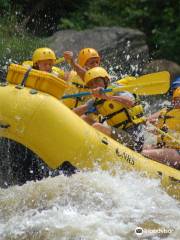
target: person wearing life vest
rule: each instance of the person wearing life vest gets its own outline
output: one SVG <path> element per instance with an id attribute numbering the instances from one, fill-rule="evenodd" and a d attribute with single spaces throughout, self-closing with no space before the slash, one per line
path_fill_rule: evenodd
<path id="1" fill-rule="evenodd" d="M 172 85 L 173 94 L 172 101 L 172 105 L 169 107 L 165 108 L 149 117 L 149 122 L 156 125 L 158 128 L 167 133 L 171 135 L 174 138 L 168 138 L 168 136 L 158 135 L 157 140 L 157 144 L 155 147 L 153 146 L 143 150 L 142 153 L 145 156 L 166 164 L 175 168 L 180 169 L 180 143 L 179 145 L 180 139 L 180 78 L 174 81 Z M 174 140 L 179 140 L 177 141 Z"/>
<path id="2" fill-rule="evenodd" d="M 98 52 L 95 49 L 91 48 L 83 48 L 85 49 L 81 49 L 76 60 L 74 59 L 73 52 L 69 51 L 64 52 L 64 57 L 66 61 L 70 64 L 74 70 L 69 73 L 68 79 L 70 84 L 71 84 L 71 88 L 67 89 L 66 94 L 70 94 L 82 92 L 86 90 L 87 86 L 84 85 L 84 76 L 87 70 L 92 69 L 90 68 L 96 67 L 100 65 L 100 56 Z M 75 98 L 77 99 L 71 98 L 63 100 L 63 103 L 67 106 L 72 109 L 84 103 L 88 98 L 83 97 L 79 98 Z"/>
<path id="3" fill-rule="evenodd" d="M 106 94 L 102 94 L 100 91 L 105 88 L 119 87 L 119 85 L 110 85 L 109 76 L 105 69 L 100 67 L 96 67 L 86 71 L 84 79 L 85 85 L 91 89 L 94 98 L 89 100 L 84 104 L 74 109 L 74 112 L 83 118 L 87 122 L 95 128 L 116 140 L 119 141 L 134 150 L 140 152 L 142 149 L 144 141 L 143 132 L 143 108 L 140 103 L 137 97 L 128 92 L 119 92 L 115 94 L 110 93 Z M 99 122 L 93 122 L 95 121 L 88 116 L 92 112 L 98 115 L 99 113 L 102 117 Z M 107 122 L 106 126 L 102 123 Z"/>
<path id="4" fill-rule="evenodd" d="M 23 64 L 25 66 L 29 66 L 37 70 L 43 71 L 51 73 L 56 76 L 65 80 L 65 75 L 64 71 L 59 68 L 54 66 L 56 62 L 56 56 L 53 50 L 49 48 L 39 48 L 35 50 L 32 57 L 32 61 L 24 61 Z"/>

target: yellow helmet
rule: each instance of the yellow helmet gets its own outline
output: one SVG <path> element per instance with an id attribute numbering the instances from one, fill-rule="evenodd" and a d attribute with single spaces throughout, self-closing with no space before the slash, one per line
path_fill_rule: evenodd
<path id="1" fill-rule="evenodd" d="M 32 59 L 33 63 L 34 64 L 35 64 L 39 61 L 46 60 L 53 60 L 55 63 L 56 59 L 56 56 L 54 52 L 54 51 L 49 48 L 39 48 L 34 51 Z"/>
<path id="2" fill-rule="evenodd" d="M 175 98 L 180 97 L 180 87 L 178 87 L 173 93 L 173 98 Z"/>
<path id="3" fill-rule="evenodd" d="M 105 69 L 101 67 L 95 67 L 91 69 L 86 72 L 85 75 L 84 80 L 86 86 L 90 81 L 92 81 L 94 79 L 98 78 L 99 77 L 105 78 L 109 80 L 109 75 Z"/>
<path id="4" fill-rule="evenodd" d="M 98 53 L 95 49 L 91 48 L 85 48 L 81 50 L 78 55 L 77 63 L 81 66 L 83 67 L 86 63 L 88 59 L 93 58 L 95 57 L 100 59 L 100 57 Z"/>

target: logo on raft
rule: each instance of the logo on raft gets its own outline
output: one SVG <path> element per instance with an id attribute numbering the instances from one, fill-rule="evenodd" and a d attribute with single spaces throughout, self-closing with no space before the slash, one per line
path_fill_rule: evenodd
<path id="1" fill-rule="evenodd" d="M 117 147 L 116 151 L 116 155 L 119 157 L 121 157 L 121 158 L 126 160 L 129 164 L 134 165 L 135 163 L 135 159 L 131 156 L 126 153 L 127 152 L 121 152 Z"/>

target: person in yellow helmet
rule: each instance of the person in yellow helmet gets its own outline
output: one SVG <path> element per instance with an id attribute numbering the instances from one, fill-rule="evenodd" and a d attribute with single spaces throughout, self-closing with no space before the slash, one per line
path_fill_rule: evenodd
<path id="1" fill-rule="evenodd" d="M 53 64 L 54 66 L 56 59 L 56 57 L 55 52 L 48 48 L 39 48 L 35 50 L 32 57 L 33 65 L 34 68 L 38 70 L 49 72 L 53 71 L 52 70 Z"/>
<path id="2" fill-rule="evenodd" d="M 85 85 L 91 89 L 94 98 L 89 100 L 84 104 L 74 109 L 74 112 L 83 118 L 87 122 L 95 128 L 116 140 L 119 141 L 134 150 L 140 152 L 142 149 L 144 141 L 143 132 L 143 121 L 144 123 L 143 114 L 143 109 L 139 102 L 135 96 L 128 92 L 121 92 L 114 94 L 110 93 L 106 94 L 101 93 L 101 90 L 109 86 L 110 88 L 117 87 L 117 85 L 110 85 L 109 76 L 105 69 L 100 67 L 96 67 L 86 71 L 84 79 Z M 102 118 L 100 122 L 96 122 L 92 119 L 88 115 L 93 112 L 95 114 L 101 114 Z M 107 125 L 102 124 L 106 121 Z"/>
<path id="3" fill-rule="evenodd" d="M 32 67 L 37 70 L 48 72 L 53 74 L 56 76 L 61 78 L 65 80 L 65 75 L 64 71 L 59 68 L 54 66 L 56 63 L 56 56 L 53 50 L 49 48 L 43 47 L 45 48 L 39 48 L 35 50 L 32 57 L 32 61 L 24 61 L 23 64 L 24 66 L 28 66 Z"/>
<path id="4" fill-rule="evenodd" d="M 153 124 L 165 132 L 170 134 L 173 138 L 174 139 L 171 139 L 166 136 L 161 135 L 157 137 L 157 145 L 155 146 L 149 146 L 146 150 L 146 147 L 142 152 L 142 154 L 147 157 L 158 161 L 159 162 L 164 163 L 170 166 L 175 168 L 180 169 L 180 143 L 179 145 L 180 139 L 180 78 L 178 83 L 178 81 L 175 82 L 176 88 L 173 89 L 173 92 L 172 105 L 154 114 L 149 117 L 149 122 Z M 174 141 L 177 140 L 179 141 Z"/>
<path id="5" fill-rule="evenodd" d="M 84 76 L 87 70 L 92 69 L 90 68 L 96 67 L 100 65 L 100 56 L 98 52 L 95 49 L 91 48 L 84 48 L 82 49 L 81 49 L 76 60 L 74 59 L 73 52 L 69 51 L 64 52 L 64 57 L 66 61 L 70 64 L 74 70 L 70 72 L 67 78 L 72 87 L 66 91 L 66 94 L 70 94 L 77 93 L 84 91 L 88 87 L 84 85 Z M 64 104 L 70 108 L 72 109 L 84 103 L 87 98 L 83 97 L 79 98 L 73 99 L 67 99 L 63 100 Z"/>
<path id="6" fill-rule="evenodd" d="M 90 68 L 98 67 L 100 64 L 100 57 L 99 53 L 94 49 L 92 48 L 83 48 L 85 49 L 81 49 L 78 55 L 77 62 L 79 65 L 87 70 L 92 69 Z"/>
<path id="7" fill-rule="evenodd" d="M 64 52 L 64 57 L 67 62 L 70 63 L 80 77 L 83 78 L 86 71 L 92 68 L 97 67 L 100 65 L 100 56 L 96 49 L 90 48 L 83 48 L 85 49 L 81 49 L 79 53 L 76 61 L 75 60 L 73 57 L 73 52 L 69 51 Z"/>

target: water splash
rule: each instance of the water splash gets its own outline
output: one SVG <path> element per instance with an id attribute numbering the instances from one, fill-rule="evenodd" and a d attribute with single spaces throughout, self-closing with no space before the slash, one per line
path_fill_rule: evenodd
<path id="1" fill-rule="evenodd" d="M 145 178 L 134 172 L 128 173 L 121 171 L 117 174 L 113 176 L 106 172 L 98 170 L 93 172 L 81 172 L 69 178 L 62 176 L 51 178 L 37 182 L 30 182 L 21 187 L 16 186 L 5 190 L 0 190 L 0 239 L 62 239 L 66 240 L 73 239 L 95 239 L 99 240 L 104 239 L 136 239 L 134 231 L 136 227 L 145 224 L 147 229 L 152 223 L 157 225 L 161 228 L 172 228 L 174 232 L 170 235 L 174 239 L 178 239 L 180 219 L 179 203 L 168 195 L 161 189 L 159 181 Z"/>

